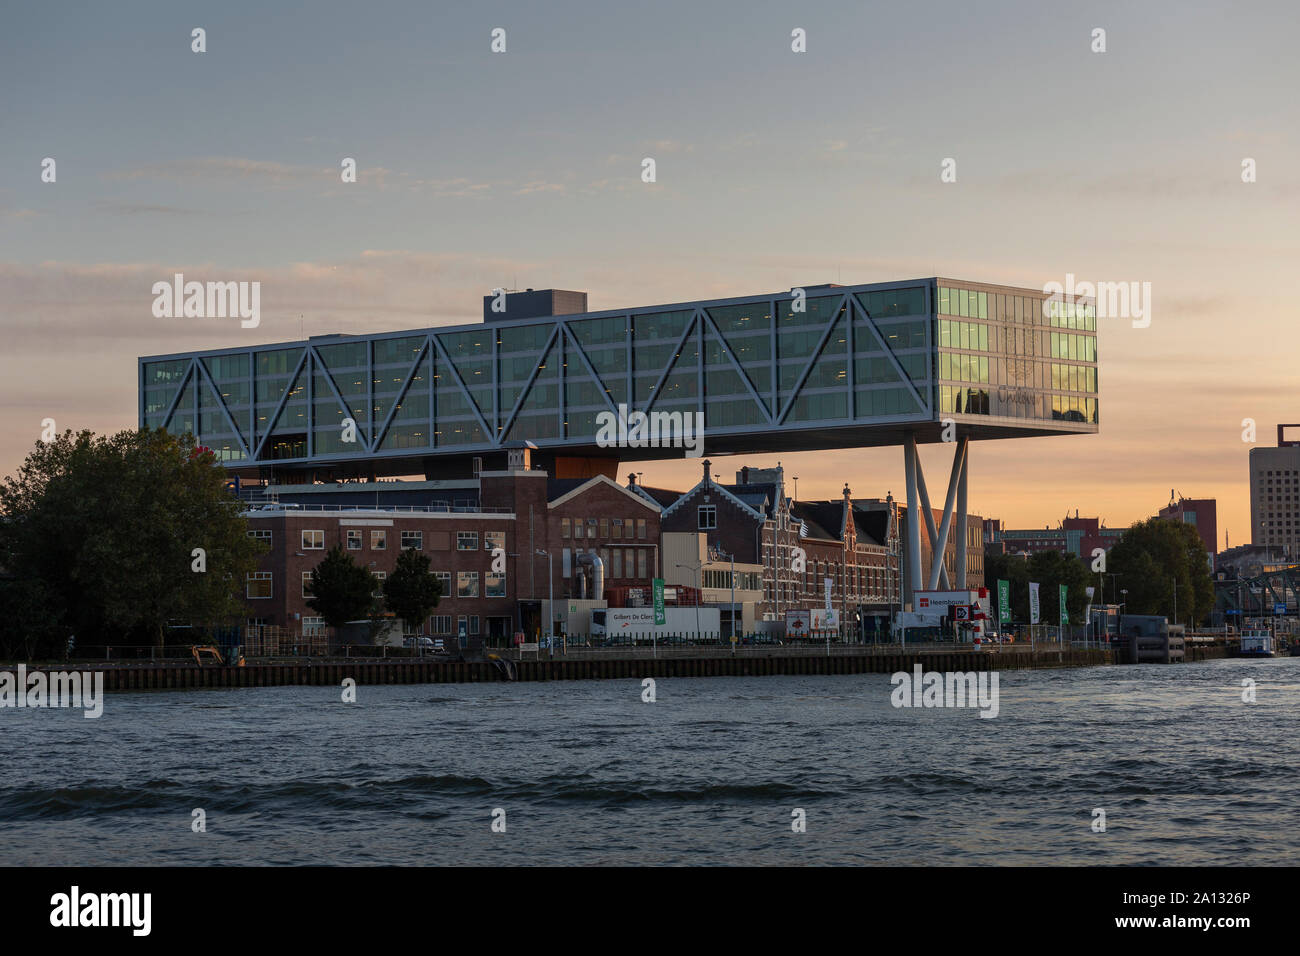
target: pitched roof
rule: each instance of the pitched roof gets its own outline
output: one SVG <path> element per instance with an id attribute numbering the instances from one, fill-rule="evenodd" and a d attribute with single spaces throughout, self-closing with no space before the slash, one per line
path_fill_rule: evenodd
<path id="1" fill-rule="evenodd" d="M 793 502 L 791 508 L 792 516 L 796 519 L 802 521 L 807 525 L 808 536 L 826 540 L 841 541 L 842 537 L 838 529 L 842 527 L 842 507 L 837 503 Z M 838 530 L 831 531 L 832 527 Z"/>
<path id="2" fill-rule="evenodd" d="M 741 499 L 729 489 L 710 478 L 703 479 L 687 492 L 679 497 L 673 504 L 664 509 L 665 516 L 698 491 L 704 488 L 706 482 L 711 490 L 720 493 L 723 497 L 728 499 L 736 506 L 752 515 L 756 519 L 762 521 L 765 515 L 756 507 L 752 506 Z"/>
<path id="3" fill-rule="evenodd" d="M 600 484 L 604 484 L 626 495 L 639 504 L 655 512 L 661 511 L 660 506 L 655 502 L 633 492 L 604 475 L 597 475 L 588 479 L 548 479 L 548 507 L 553 508 L 579 495 L 589 488 Z M 552 481 L 557 483 L 557 491 L 566 482 L 574 485 L 567 490 L 563 492 L 557 497 L 552 498 L 549 493 Z"/>
<path id="4" fill-rule="evenodd" d="M 777 488 L 775 483 L 767 482 L 763 483 L 731 484 L 718 485 L 729 492 L 766 518 L 771 518 L 775 510 L 777 501 Z"/>
<path id="5" fill-rule="evenodd" d="M 860 541 L 864 539 L 869 543 L 885 547 L 888 543 L 889 516 L 887 512 L 881 510 L 865 511 L 855 508 L 853 513 Z"/>
<path id="6" fill-rule="evenodd" d="M 682 497 L 682 492 L 666 489 L 645 486 L 638 483 L 631 490 L 639 492 L 662 507 L 667 508 Z"/>

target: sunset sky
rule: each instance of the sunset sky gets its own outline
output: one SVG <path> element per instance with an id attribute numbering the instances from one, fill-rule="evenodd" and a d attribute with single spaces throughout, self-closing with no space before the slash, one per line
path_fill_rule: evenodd
<path id="1" fill-rule="evenodd" d="M 492 3 L 442 11 L 424 3 L 131 4 L 128 18 L 116 6 L 6 5 L 0 28 L 0 473 L 11 474 L 40 434 L 42 419 L 99 432 L 135 426 L 137 355 L 477 321 L 482 295 L 495 286 L 588 290 L 591 310 L 776 291 L 825 282 L 856 283 L 938 275 L 1037 288 L 1073 273 L 1081 279 L 1152 283 L 1152 324 L 1100 323 L 1100 435 L 977 443 L 972 447 L 970 509 L 1017 527 L 1044 527 L 1077 510 L 1119 527 L 1150 515 L 1178 493 L 1218 499 L 1220 547 L 1249 541 L 1246 417 L 1269 445 L 1277 422 L 1298 421 L 1296 364 L 1300 317 L 1300 121 L 1297 11 L 1288 3 L 1056 4 L 667 3 Z M 836 496 L 846 480 L 859 498 L 904 493 L 901 449 L 715 459 L 715 474 L 783 461 L 804 498 Z M 189 278 L 261 281 L 261 326 L 242 330 L 237 319 L 155 319 L 151 286 L 181 271 Z M 688 487 L 700 474 L 696 461 L 637 465 L 649 484 Z M 949 453 L 923 448 L 931 492 L 942 498 Z M 360 182 L 340 183 L 342 158 L 356 158 Z M 641 158 L 656 158 L 658 182 L 641 183 Z M 806 29 L 808 53 L 791 52 L 792 29 Z M 506 29 L 507 52 L 489 52 L 494 27 Z M 955 158 L 958 181 L 941 183 L 940 163 Z M 193 28 L 206 29 L 207 53 L 191 52 Z M 1106 53 L 1091 52 L 1093 28 L 1106 29 Z M 43 158 L 56 159 L 57 181 L 41 182 Z M 1255 159 L 1258 182 L 1242 183 L 1243 159 Z"/>

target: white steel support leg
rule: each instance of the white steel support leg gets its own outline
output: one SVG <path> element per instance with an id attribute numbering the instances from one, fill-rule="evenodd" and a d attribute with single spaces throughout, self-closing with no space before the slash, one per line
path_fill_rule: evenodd
<path id="1" fill-rule="evenodd" d="M 945 502 L 941 525 L 934 544 L 929 586 L 931 590 L 937 588 L 944 571 L 944 560 L 949 532 L 951 527 L 960 474 L 965 452 L 965 439 L 956 446 Z"/>
<path id="2" fill-rule="evenodd" d="M 933 515 L 933 511 L 923 470 L 918 459 L 917 475 L 918 479 L 918 486 L 928 538 L 931 543 L 938 541 L 939 537 Z M 945 589 L 951 588 L 946 568 L 941 562 L 940 567 L 940 584 Z M 930 589 L 934 590 L 934 585 L 930 584 Z"/>
<path id="3" fill-rule="evenodd" d="M 963 437 L 958 451 L 961 461 L 957 493 L 957 518 L 955 567 L 956 589 L 966 589 L 967 585 L 966 573 L 967 567 L 967 508 L 969 441 L 968 437 Z"/>
<path id="4" fill-rule="evenodd" d="M 904 438 L 904 448 L 907 506 L 908 514 L 907 523 L 908 579 L 902 598 L 914 607 L 913 592 L 921 586 L 920 526 L 919 516 L 920 506 L 917 481 L 918 463 L 914 433 L 908 432 Z"/>

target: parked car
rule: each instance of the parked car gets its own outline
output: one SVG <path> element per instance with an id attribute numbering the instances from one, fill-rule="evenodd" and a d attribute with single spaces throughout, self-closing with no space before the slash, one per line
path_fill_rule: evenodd
<path id="1" fill-rule="evenodd" d="M 435 649 L 434 641 L 429 637 L 421 635 L 418 639 L 418 647 L 422 649 L 431 650 Z M 417 646 L 417 638 L 411 637 L 406 637 L 403 641 L 403 647 L 413 648 Z"/>

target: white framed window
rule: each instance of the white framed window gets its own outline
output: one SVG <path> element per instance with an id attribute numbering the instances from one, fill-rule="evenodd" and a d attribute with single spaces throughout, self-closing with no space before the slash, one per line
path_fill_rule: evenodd
<path id="1" fill-rule="evenodd" d="M 324 530 L 311 530 L 305 529 L 301 531 L 302 550 L 324 550 Z"/>
<path id="2" fill-rule="evenodd" d="M 449 615 L 435 615 L 430 618 L 430 627 L 432 635 L 450 635 L 454 634 L 452 623 L 452 617 Z"/>
<path id="3" fill-rule="evenodd" d="M 458 571 L 457 576 L 457 596 L 464 599 L 477 598 L 479 594 L 479 573 L 475 571 Z"/>
<path id="4" fill-rule="evenodd" d="M 503 531 L 485 531 L 483 536 L 484 538 L 484 550 L 489 551 L 493 551 L 498 548 L 504 551 L 506 544 L 506 533 Z"/>
<path id="5" fill-rule="evenodd" d="M 436 571 L 432 572 L 440 584 L 442 597 L 450 597 L 452 589 L 451 574 L 449 571 Z"/>
<path id="6" fill-rule="evenodd" d="M 363 534 L 361 530 L 357 529 L 348 529 L 346 535 L 346 544 L 347 550 L 354 551 L 358 551 L 363 549 Z"/>
<path id="7" fill-rule="evenodd" d="M 302 632 L 304 637 L 322 636 L 325 632 L 325 622 L 323 617 L 304 617 L 302 620 Z"/>
<path id="8" fill-rule="evenodd" d="M 478 549 L 478 532 L 472 531 L 461 531 L 457 533 L 457 551 L 474 551 Z"/>
<path id="9" fill-rule="evenodd" d="M 371 550 L 386 550 L 386 530 L 371 530 Z"/>
<path id="10" fill-rule="evenodd" d="M 698 530 L 713 530 L 717 528 L 717 510 L 715 505 L 702 505 L 698 507 Z"/>
<path id="11" fill-rule="evenodd" d="M 251 599 L 270 599 L 273 595 L 273 577 L 272 572 L 252 572 L 247 575 L 246 582 L 246 598 Z"/>
<path id="12" fill-rule="evenodd" d="M 303 571 L 301 574 L 302 597 L 306 598 L 312 596 L 311 588 L 312 584 L 312 571 Z"/>
<path id="13" fill-rule="evenodd" d="M 401 550 L 423 550 L 423 535 L 422 531 L 401 531 Z"/>
<path id="14" fill-rule="evenodd" d="M 251 538 L 264 541 L 270 546 L 272 539 L 272 533 L 271 529 L 251 529 L 247 531 L 247 535 Z"/>
<path id="15" fill-rule="evenodd" d="M 478 635 L 480 632 L 480 618 L 476 615 L 470 615 L 468 618 L 468 635 Z"/>
<path id="16" fill-rule="evenodd" d="M 489 598 L 502 598 L 506 596 L 506 577 L 505 573 L 489 572 L 485 574 L 485 596 Z"/>
<path id="17" fill-rule="evenodd" d="M 373 592 L 372 597 L 379 598 L 383 598 L 383 584 L 386 579 L 386 572 L 383 571 L 371 572 L 378 582 L 377 590 Z"/>

